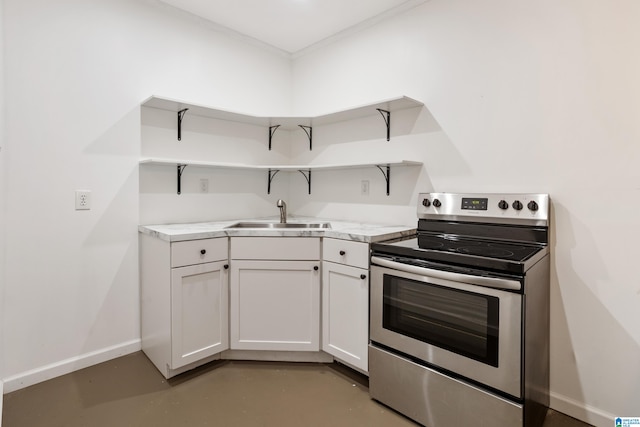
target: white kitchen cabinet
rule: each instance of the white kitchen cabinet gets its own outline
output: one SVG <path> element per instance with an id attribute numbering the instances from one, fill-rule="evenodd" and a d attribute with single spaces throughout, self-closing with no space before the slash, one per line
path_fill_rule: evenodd
<path id="1" fill-rule="evenodd" d="M 229 346 L 228 331 L 228 238 L 206 239 L 171 243 L 141 233 L 140 237 L 141 305 L 141 323 L 142 349 L 164 376 L 168 378 L 212 360 Z"/>
<path id="2" fill-rule="evenodd" d="M 230 348 L 236 350 L 305 351 L 320 351 L 320 238 L 290 237 L 231 237 L 230 302 Z"/>
<path id="3" fill-rule="evenodd" d="M 339 360 L 365 373 L 368 372 L 369 310 L 369 247 L 368 243 L 353 242 L 344 240 L 325 238 L 323 244 L 322 301 L 322 349 Z"/>
<path id="4" fill-rule="evenodd" d="M 189 364 L 221 352 L 228 349 L 228 297 L 227 260 L 217 262 L 201 264 L 171 269 L 171 323 L 172 349 L 171 367 L 175 369 Z"/>

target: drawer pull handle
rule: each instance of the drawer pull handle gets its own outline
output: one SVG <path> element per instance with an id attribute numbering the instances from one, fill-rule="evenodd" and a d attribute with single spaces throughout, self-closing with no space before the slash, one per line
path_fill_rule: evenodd
<path id="1" fill-rule="evenodd" d="M 200 252 L 202 255 L 206 254 L 206 250 L 205 249 L 201 249 Z"/>
<path id="2" fill-rule="evenodd" d="M 319 268 L 318 266 L 314 266 L 313 268 L 316 272 Z"/>
<path id="3" fill-rule="evenodd" d="M 226 263 L 223 267 L 225 268 L 223 269 L 228 269 L 229 267 L 228 263 L 227 265 Z"/>
<path id="4" fill-rule="evenodd" d="M 360 277 L 362 280 L 366 279 L 366 275 L 365 274 L 361 274 Z"/>
<path id="5" fill-rule="evenodd" d="M 343 256 L 347 253 L 343 250 L 342 250 L 338 252 L 340 253 L 339 254 L 342 256 Z"/>

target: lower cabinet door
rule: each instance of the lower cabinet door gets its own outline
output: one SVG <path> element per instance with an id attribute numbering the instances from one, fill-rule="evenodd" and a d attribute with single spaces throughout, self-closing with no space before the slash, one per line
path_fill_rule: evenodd
<path id="1" fill-rule="evenodd" d="M 172 269 L 171 292 L 171 345 L 172 353 L 171 368 L 175 369 L 197 361 L 220 352 L 229 348 L 228 331 L 228 276 L 225 261 L 193 265 Z"/>
<path id="2" fill-rule="evenodd" d="M 230 336 L 232 349 L 286 351 L 320 351 L 320 274 L 319 261 L 273 261 L 251 260 L 232 260 L 230 278 Z"/>
<path id="3" fill-rule="evenodd" d="M 323 323 L 322 333 L 323 339 L 323 350 L 338 359 L 368 373 L 369 310 L 369 283 L 368 270 L 325 261 L 323 265 L 322 315 Z"/>

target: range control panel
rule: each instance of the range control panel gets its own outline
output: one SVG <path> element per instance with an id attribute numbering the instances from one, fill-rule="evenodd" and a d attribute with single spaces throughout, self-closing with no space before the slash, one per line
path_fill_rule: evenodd
<path id="1" fill-rule="evenodd" d="M 537 225 L 547 225 L 549 217 L 549 194 L 506 193 L 480 194 L 447 193 L 419 193 L 417 212 L 419 219 L 459 220 L 470 221 L 507 223 Z"/>

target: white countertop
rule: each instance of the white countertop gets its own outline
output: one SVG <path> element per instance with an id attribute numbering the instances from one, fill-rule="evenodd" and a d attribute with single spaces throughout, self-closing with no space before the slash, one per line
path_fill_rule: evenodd
<path id="1" fill-rule="evenodd" d="M 218 237 L 254 236 L 271 237 L 277 236 L 292 237 L 325 237 L 370 243 L 393 239 L 413 235 L 416 231 L 416 227 L 401 225 L 375 224 L 359 223 L 328 219 L 290 216 L 287 220 L 288 223 L 313 222 L 327 222 L 331 224 L 331 228 L 302 228 L 280 229 L 240 228 L 225 228 L 239 222 L 278 222 L 279 218 L 244 219 L 208 222 L 153 225 L 139 225 L 139 232 L 170 242 L 202 239 Z"/>

